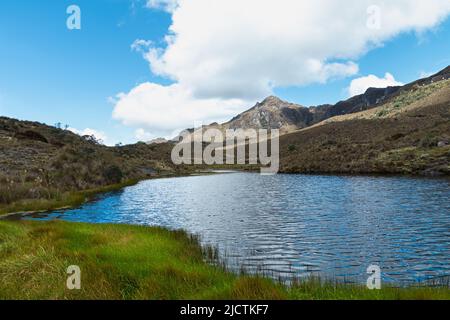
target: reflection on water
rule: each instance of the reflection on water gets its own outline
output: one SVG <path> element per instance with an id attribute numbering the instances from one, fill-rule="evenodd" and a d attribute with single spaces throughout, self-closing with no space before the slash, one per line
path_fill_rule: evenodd
<path id="1" fill-rule="evenodd" d="M 242 265 L 249 271 L 261 268 L 278 276 L 299 276 L 318 275 L 322 277 L 364 282 L 367 277 L 366 268 L 371 264 L 381 265 L 384 281 L 390 281 L 398 284 L 413 281 L 421 281 L 431 277 L 450 274 L 450 184 L 449 180 L 394 177 L 366 177 L 289 175 L 263 176 L 251 173 L 229 173 L 220 175 L 198 176 L 144 181 L 135 186 L 102 196 L 96 201 L 74 210 L 54 212 L 37 219 L 59 219 L 97 223 L 120 223 L 163 226 L 171 228 L 181 228 L 200 235 L 205 243 L 217 246 L 227 257 L 232 268 Z"/>

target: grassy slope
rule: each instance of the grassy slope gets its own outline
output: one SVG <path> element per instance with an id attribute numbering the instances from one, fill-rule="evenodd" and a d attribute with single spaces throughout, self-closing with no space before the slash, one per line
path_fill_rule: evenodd
<path id="1" fill-rule="evenodd" d="M 266 279 L 244 276 L 236 276 L 204 262 L 205 250 L 200 247 L 197 240 L 180 231 L 176 232 L 155 228 L 120 225 L 94 225 L 59 222 L 0 222 L 0 299 L 450 299 L 450 290 L 446 288 L 439 289 L 423 288 L 396 289 L 386 288 L 380 291 L 371 291 L 361 287 L 342 285 L 320 285 L 314 282 L 300 283 L 290 289 Z M 82 290 L 69 291 L 65 287 L 67 277 L 65 270 L 70 265 L 79 265 L 82 271 Z"/>

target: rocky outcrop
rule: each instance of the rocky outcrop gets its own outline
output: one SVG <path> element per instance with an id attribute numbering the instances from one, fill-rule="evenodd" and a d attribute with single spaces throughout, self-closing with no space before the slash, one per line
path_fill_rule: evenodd
<path id="1" fill-rule="evenodd" d="M 225 129 L 247 129 L 251 128 L 256 129 L 278 129 L 283 133 L 289 132 L 306 127 L 311 123 L 312 115 L 308 108 L 295 104 L 284 101 L 274 96 L 270 96 L 247 111 L 238 115 L 230 121 L 222 125 Z"/>

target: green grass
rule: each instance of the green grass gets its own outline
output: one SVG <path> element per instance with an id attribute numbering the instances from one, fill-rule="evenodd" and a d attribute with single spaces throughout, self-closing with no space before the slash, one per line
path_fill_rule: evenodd
<path id="1" fill-rule="evenodd" d="M 122 188 L 136 184 L 138 180 L 132 180 L 117 184 L 86 190 L 74 192 L 67 192 L 63 193 L 56 198 L 46 199 L 24 199 L 16 201 L 10 204 L 0 204 L 0 216 L 11 213 L 26 212 L 43 212 L 57 209 L 75 207 L 80 205 L 90 200 L 98 194 L 110 192 L 122 189 Z"/>
<path id="2" fill-rule="evenodd" d="M 238 276 L 204 262 L 207 254 L 213 251 L 200 247 L 197 239 L 181 231 L 173 231 L 157 228 L 122 225 L 96 225 L 61 222 L 0 222 L 0 299 L 434 299 L 450 299 L 449 288 L 411 288 L 403 289 L 387 288 L 377 291 L 371 291 L 362 286 L 357 286 L 309 281 L 297 283 L 290 288 L 262 277 Z M 66 287 L 67 274 L 66 270 L 69 265 L 78 265 L 81 269 L 81 290 L 69 291 Z"/>

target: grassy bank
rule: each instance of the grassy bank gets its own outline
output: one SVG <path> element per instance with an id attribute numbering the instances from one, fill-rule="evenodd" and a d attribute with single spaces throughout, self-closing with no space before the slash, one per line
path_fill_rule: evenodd
<path id="1" fill-rule="evenodd" d="M 60 222 L 0 222 L 0 299 L 450 299 L 450 292 L 448 288 L 414 288 L 402 289 L 386 288 L 380 291 L 371 291 L 363 287 L 346 285 L 324 284 L 313 282 L 300 283 L 289 289 L 282 285 L 263 278 L 234 275 L 204 262 L 206 250 L 200 247 L 196 238 L 180 231 L 176 232 L 155 228 L 120 225 L 95 225 Z M 80 290 L 71 291 L 66 288 L 66 268 L 71 265 L 77 265 L 81 268 L 82 285 Z"/>
<path id="2" fill-rule="evenodd" d="M 46 199 L 47 198 L 35 199 L 25 199 L 16 201 L 10 204 L 0 204 L 0 216 L 11 213 L 33 212 L 48 211 L 79 206 L 84 203 L 92 199 L 98 194 L 110 192 L 122 189 L 122 188 L 136 184 L 139 180 L 130 180 L 125 182 L 92 189 L 74 192 L 65 192 L 58 195 L 54 198 Z"/>

